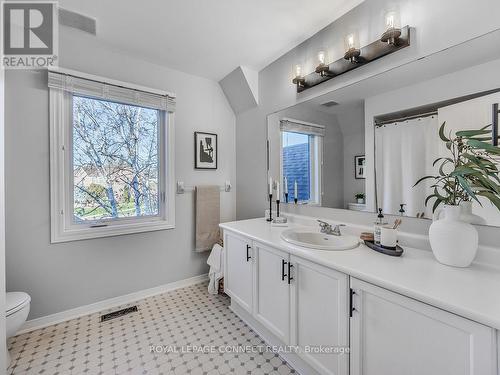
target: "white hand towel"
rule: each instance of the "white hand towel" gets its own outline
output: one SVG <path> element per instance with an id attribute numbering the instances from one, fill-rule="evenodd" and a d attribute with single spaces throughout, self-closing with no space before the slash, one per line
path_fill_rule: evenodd
<path id="1" fill-rule="evenodd" d="M 207 260 L 207 264 L 210 266 L 209 275 L 209 279 L 208 292 L 211 294 L 218 294 L 218 285 L 219 281 L 223 278 L 224 274 L 224 250 L 219 244 L 215 244 L 212 249 L 211 253 Z"/>

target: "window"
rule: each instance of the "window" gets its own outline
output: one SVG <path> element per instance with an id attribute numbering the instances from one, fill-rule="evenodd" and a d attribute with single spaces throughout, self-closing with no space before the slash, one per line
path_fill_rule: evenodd
<path id="1" fill-rule="evenodd" d="M 281 122 L 281 156 L 282 182 L 286 178 L 288 183 L 289 199 L 293 201 L 295 182 L 297 185 L 298 201 L 313 204 L 321 204 L 321 177 L 322 155 L 322 141 L 324 128 L 317 125 L 299 122 L 297 120 L 283 119 Z"/>
<path id="2" fill-rule="evenodd" d="M 51 148 L 52 242 L 58 242 L 174 228 L 173 158 L 173 99 L 167 96 L 118 85 L 106 83 L 101 79 L 92 79 L 55 72 L 49 72 L 51 111 Z"/>

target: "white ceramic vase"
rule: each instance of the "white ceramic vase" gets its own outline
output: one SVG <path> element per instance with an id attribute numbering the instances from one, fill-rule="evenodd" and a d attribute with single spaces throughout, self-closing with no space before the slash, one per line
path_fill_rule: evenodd
<path id="1" fill-rule="evenodd" d="M 472 202 L 470 201 L 464 201 L 460 203 L 461 210 L 460 219 L 463 221 L 471 224 L 475 224 L 486 225 L 486 220 L 480 216 L 472 213 Z"/>
<path id="2" fill-rule="evenodd" d="M 443 209 L 444 217 L 436 220 L 431 225 L 429 231 L 429 237 L 432 250 L 437 260 L 443 264 L 456 267 L 468 267 L 472 262 L 476 256 L 478 245 L 478 234 L 476 228 L 472 225 L 466 222 L 461 219 L 461 206 L 446 205 Z"/>

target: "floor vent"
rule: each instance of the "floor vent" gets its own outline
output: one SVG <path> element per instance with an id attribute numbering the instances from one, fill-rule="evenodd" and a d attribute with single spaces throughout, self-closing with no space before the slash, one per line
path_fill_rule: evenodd
<path id="1" fill-rule="evenodd" d="M 138 311 L 138 310 L 137 306 L 132 306 L 123 309 L 112 312 L 107 314 L 101 315 L 100 320 L 100 322 L 104 322 L 113 319 Z"/>

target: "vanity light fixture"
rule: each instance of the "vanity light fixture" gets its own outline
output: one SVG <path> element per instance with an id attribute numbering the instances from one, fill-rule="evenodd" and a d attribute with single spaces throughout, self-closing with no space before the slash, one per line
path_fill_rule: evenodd
<path id="1" fill-rule="evenodd" d="M 315 70 L 316 73 L 320 74 L 321 77 L 330 76 L 334 75 L 330 72 L 329 66 L 326 62 L 327 58 L 327 54 L 325 50 L 321 49 L 323 50 L 318 51 L 317 60 L 318 60 L 318 64 Z"/>
<path id="2" fill-rule="evenodd" d="M 345 36 L 345 49 L 346 51 L 344 57 L 345 59 L 350 61 L 351 63 L 355 63 L 359 62 L 359 59 L 361 52 L 359 48 L 359 41 L 356 33 L 351 33 Z"/>
<path id="3" fill-rule="evenodd" d="M 396 11 L 388 11 L 385 16 L 385 24 L 386 30 L 381 37 L 381 41 L 388 44 L 392 45 L 396 45 L 401 35 L 401 31 L 400 27 L 399 16 Z"/>
<path id="4" fill-rule="evenodd" d="M 399 17 L 397 12 L 393 11 L 386 14 L 385 21 L 387 29 L 383 37 L 361 47 L 359 41 L 357 32 L 352 32 L 344 37 L 345 51 L 345 55 L 335 61 L 329 61 L 325 49 L 321 49 L 316 56 L 318 64 L 313 72 L 305 74 L 302 64 L 294 64 L 292 71 L 292 81 L 296 86 L 296 91 L 299 93 L 340 75 L 356 69 L 366 64 L 402 49 L 410 46 L 410 40 L 411 28 L 408 26 L 400 27 Z"/>
<path id="5" fill-rule="evenodd" d="M 295 64 L 293 67 L 293 77 L 294 75 L 293 81 L 292 79 L 293 84 L 297 85 L 297 89 L 302 88 L 304 88 L 305 80 L 304 75 L 303 77 L 302 65 L 300 64 Z"/>

